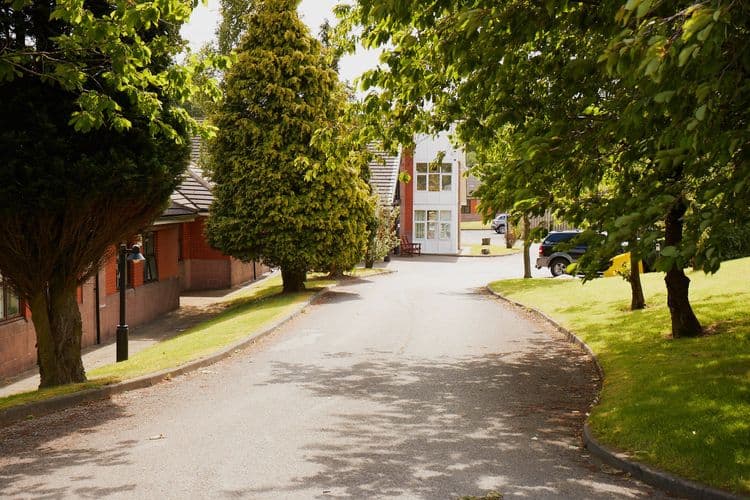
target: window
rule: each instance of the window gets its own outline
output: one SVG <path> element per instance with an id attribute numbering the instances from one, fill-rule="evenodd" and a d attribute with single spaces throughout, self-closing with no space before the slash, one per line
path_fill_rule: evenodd
<path id="1" fill-rule="evenodd" d="M 414 223 L 415 239 L 430 239 L 451 240 L 451 223 L 452 215 L 450 210 L 415 210 L 414 215 Z"/>
<path id="2" fill-rule="evenodd" d="M 448 191 L 452 191 L 452 164 L 446 163 L 439 164 L 433 163 L 416 163 L 416 179 L 417 191 L 428 191 L 433 192 Z"/>
<path id="3" fill-rule="evenodd" d="M 152 232 L 143 233 L 143 244 L 142 253 L 146 259 L 144 262 L 144 283 L 158 281 L 158 273 L 156 255 L 156 235 Z"/>
<path id="4" fill-rule="evenodd" d="M 5 285 L 2 280 L 2 276 L 0 276 L 0 321 L 12 319 L 21 316 L 21 303 L 18 297 L 9 286 Z"/>

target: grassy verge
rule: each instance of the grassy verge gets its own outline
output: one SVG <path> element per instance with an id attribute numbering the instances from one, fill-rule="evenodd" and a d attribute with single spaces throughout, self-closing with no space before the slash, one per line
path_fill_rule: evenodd
<path id="1" fill-rule="evenodd" d="M 507 255 L 521 252 L 521 249 L 515 248 L 508 249 L 504 246 L 496 245 L 489 245 L 490 252 L 489 256 Z M 484 247 L 480 244 L 472 244 L 468 245 L 462 245 L 463 248 L 470 248 L 470 255 L 482 255 L 481 250 Z"/>
<path id="2" fill-rule="evenodd" d="M 232 295 L 225 303 L 226 308 L 215 317 L 188 330 L 179 335 L 154 345 L 133 355 L 126 361 L 97 368 L 87 373 L 89 382 L 33 391 L 0 398 L 0 410 L 10 407 L 103 386 L 186 364 L 191 361 L 214 353 L 244 338 L 251 336 L 290 312 L 322 287 L 333 285 L 334 281 L 313 275 L 307 282 L 308 290 L 295 294 L 281 294 L 282 284 L 280 276 L 269 278 L 257 285 Z M 358 268 L 347 274 L 358 277 L 364 277 L 384 273 L 383 269 L 362 269 Z"/>
<path id="3" fill-rule="evenodd" d="M 691 273 L 691 300 L 695 311 L 709 334 L 700 338 L 675 340 L 671 338 L 665 286 L 661 272 L 643 275 L 643 283 L 649 307 L 642 311 L 629 312 L 629 284 L 618 278 L 599 279 L 589 283 L 545 279 L 500 281 L 490 284 L 491 288 L 507 297 L 541 310 L 578 335 L 597 353 L 605 374 L 600 404 L 592 412 L 590 423 L 597 439 L 615 449 L 625 450 L 638 460 L 691 479 L 743 494 L 750 494 L 750 289 L 747 285 L 747 272 L 750 268 L 750 258 L 723 263 L 720 272 L 713 276 Z"/>
<path id="4" fill-rule="evenodd" d="M 490 222 L 485 224 L 480 221 L 465 221 L 460 223 L 460 230 L 490 230 Z"/>

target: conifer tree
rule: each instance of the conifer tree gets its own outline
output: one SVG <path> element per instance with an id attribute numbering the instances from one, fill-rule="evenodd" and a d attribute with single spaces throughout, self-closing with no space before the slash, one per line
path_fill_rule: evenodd
<path id="1" fill-rule="evenodd" d="M 320 46 L 297 16 L 297 0 L 266 0 L 250 6 L 245 33 L 237 50 L 237 61 L 226 75 L 223 103 L 211 120 L 218 129 L 217 137 L 210 143 L 210 175 L 216 184 L 215 199 L 207 228 L 210 244 L 242 260 L 258 259 L 269 265 L 281 267 L 285 292 L 303 289 L 306 271 L 336 266 L 341 269 L 352 267 L 363 255 L 367 240 L 367 224 L 372 216 L 369 187 L 361 174 L 366 164 L 356 148 L 343 147 L 353 138 L 344 118 L 345 95 Z"/>

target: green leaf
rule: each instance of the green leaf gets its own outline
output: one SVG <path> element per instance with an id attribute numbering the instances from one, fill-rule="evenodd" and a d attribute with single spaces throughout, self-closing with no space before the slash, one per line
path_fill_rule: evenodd
<path id="1" fill-rule="evenodd" d="M 705 118 L 707 107 L 706 105 L 703 105 L 696 109 L 695 114 L 695 118 L 699 121 L 703 121 Z"/>
<path id="2" fill-rule="evenodd" d="M 698 33 L 697 38 L 700 41 L 705 41 L 708 37 L 714 25 L 714 23 L 710 23 L 707 27 L 703 29 Z"/>
<path id="3" fill-rule="evenodd" d="M 674 95 L 675 95 L 675 91 L 664 91 L 659 93 L 654 96 L 654 101 L 657 103 L 664 103 L 669 102 Z"/>
<path id="4" fill-rule="evenodd" d="M 699 46 L 696 44 L 692 44 L 683 48 L 680 52 L 678 58 L 678 67 L 682 67 L 686 64 L 688 59 Z"/>
<path id="5" fill-rule="evenodd" d="M 643 0 L 638 6 L 636 13 L 636 18 L 640 19 L 644 17 L 650 10 L 652 5 L 652 0 Z"/>
<path id="6" fill-rule="evenodd" d="M 661 256 L 665 257 L 672 258 L 676 257 L 678 254 L 677 248 L 673 246 L 668 246 L 661 249 Z"/>
<path id="7" fill-rule="evenodd" d="M 641 2 L 643 0 L 628 0 L 625 5 L 624 8 L 625 10 L 630 11 L 635 10 Z"/>

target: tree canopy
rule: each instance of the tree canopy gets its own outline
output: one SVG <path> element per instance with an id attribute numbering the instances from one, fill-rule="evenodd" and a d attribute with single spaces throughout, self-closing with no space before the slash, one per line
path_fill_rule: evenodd
<path id="1" fill-rule="evenodd" d="M 215 199 L 207 229 L 210 243 L 225 252 L 244 260 L 259 259 L 272 266 L 281 267 L 286 292 L 301 289 L 307 271 L 335 266 L 341 269 L 353 267 L 363 256 L 368 235 L 367 226 L 373 215 L 369 186 L 363 178 L 367 153 L 355 146 L 353 127 L 344 119 L 346 96 L 320 46 L 297 16 L 295 0 L 269 0 L 253 4 L 245 18 L 245 33 L 237 50 L 237 60 L 225 77 L 223 104 L 211 119 L 220 131 L 210 145 L 210 174 L 216 184 Z"/>
<path id="2" fill-rule="evenodd" d="M 178 1 L 136 3 L 22 0 L 0 4 L 0 148 L 4 153 L 0 177 L 0 274 L 30 306 L 36 333 L 42 387 L 86 380 L 80 356 L 81 320 L 76 298 L 76 287 L 97 272 L 110 247 L 150 224 L 163 209 L 186 164 L 188 155 L 187 134 L 196 128 L 182 106 L 192 89 L 190 69 L 172 64 L 174 55 L 183 48 L 176 30 L 189 14 L 192 4 Z"/>
<path id="3" fill-rule="evenodd" d="M 748 17 L 743 2 L 653 2 L 646 0 L 592 2 L 494 2 L 487 0 L 452 2 L 418 0 L 407 5 L 391 0 L 364 0 L 342 11 L 346 24 L 365 44 L 385 47 L 381 66 L 363 77 L 363 86 L 371 90 L 364 103 L 372 116 L 392 118 L 388 135 L 404 143 L 415 130 L 439 130 L 456 121 L 461 138 L 479 148 L 492 148 L 498 131 L 509 125 L 514 128 L 511 175 L 524 175 L 524 169 L 543 171 L 558 180 L 549 190 L 554 209 L 576 221 L 609 231 L 608 247 L 627 239 L 645 247 L 663 239 L 659 268 L 666 271 L 674 336 L 695 335 L 701 330 L 690 309 L 686 294 L 689 281 L 682 270 L 689 262 L 712 273 L 721 262 L 721 234 L 747 214 L 749 204 L 747 147 L 748 71 L 747 51 Z M 498 194 L 486 187 L 488 199 Z"/>

